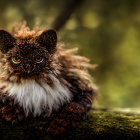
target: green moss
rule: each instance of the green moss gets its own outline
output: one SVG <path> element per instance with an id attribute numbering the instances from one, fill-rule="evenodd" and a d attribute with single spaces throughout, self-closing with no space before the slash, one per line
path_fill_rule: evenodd
<path id="1" fill-rule="evenodd" d="M 13 126 L 5 123 L 0 120 L 0 137 L 3 139 L 8 139 L 9 137 L 12 139 L 42 139 L 40 140 L 45 139 L 49 140 L 56 139 L 69 140 L 74 139 L 78 140 L 85 139 L 116 139 L 120 138 L 127 139 L 136 139 L 140 137 L 140 114 L 136 112 L 132 111 L 127 112 L 120 110 L 118 111 L 114 110 L 95 109 L 91 110 L 86 121 L 81 123 L 78 127 L 63 134 L 56 137 L 57 136 L 51 136 L 46 133 L 47 128 L 48 126 L 46 121 L 44 120 L 31 120 L 18 125 Z"/>

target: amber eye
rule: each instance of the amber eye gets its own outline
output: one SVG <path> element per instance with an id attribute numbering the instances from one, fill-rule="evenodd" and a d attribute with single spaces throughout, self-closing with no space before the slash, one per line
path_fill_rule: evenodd
<path id="1" fill-rule="evenodd" d="M 14 57 L 12 57 L 12 62 L 16 64 L 19 64 L 21 62 L 21 58 L 16 56 Z"/>
<path id="2" fill-rule="evenodd" d="M 41 57 L 36 57 L 35 61 L 37 62 L 35 63 L 42 63 L 44 59 Z"/>

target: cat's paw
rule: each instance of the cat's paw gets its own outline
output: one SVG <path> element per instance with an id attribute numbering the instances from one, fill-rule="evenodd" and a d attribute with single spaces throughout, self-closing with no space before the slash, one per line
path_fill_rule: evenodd
<path id="1" fill-rule="evenodd" d="M 47 130 L 48 133 L 51 134 L 56 135 L 61 134 L 67 131 L 68 130 L 72 129 L 73 128 L 74 128 L 79 125 L 79 121 L 74 118 L 75 116 L 75 114 L 70 114 L 72 115 L 67 116 L 64 118 L 55 118 L 50 124 L 48 129 Z"/>
<path id="2" fill-rule="evenodd" d="M 17 106 L 5 106 L 0 109 L 1 118 L 6 121 L 11 123 L 14 124 L 18 123 L 20 121 L 24 120 L 25 118 L 24 114 L 23 114 L 21 109 Z"/>
<path id="3" fill-rule="evenodd" d="M 56 135 L 63 133 L 66 131 L 67 126 L 69 126 L 69 122 L 65 121 L 67 120 L 61 119 L 57 119 L 53 120 L 50 124 L 48 130 L 47 128 L 47 133 L 51 134 Z"/>
<path id="4" fill-rule="evenodd" d="M 53 134 L 57 135 L 55 134 L 60 134 L 65 132 L 66 130 L 70 130 L 72 128 L 76 128 L 74 127 L 78 126 L 81 121 L 86 119 L 87 115 L 87 112 L 85 108 L 79 104 L 75 102 L 72 102 L 66 106 L 65 107 L 62 112 L 58 114 L 54 120 L 50 123 L 48 130 L 49 133 Z"/>
<path id="5" fill-rule="evenodd" d="M 11 97 L 3 95 L 3 97 L 1 94 L 0 99 L 0 115 L 2 119 L 8 122 L 12 122 L 10 123 L 14 124 L 20 121 L 24 120 L 25 116 L 22 109 L 19 105 L 15 104 L 13 99 Z"/>

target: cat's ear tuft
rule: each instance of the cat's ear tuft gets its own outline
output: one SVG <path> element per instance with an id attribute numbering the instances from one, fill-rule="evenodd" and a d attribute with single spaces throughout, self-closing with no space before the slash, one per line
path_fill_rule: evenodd
<path id="1" fill-rule="evenodd" d="M 36 39 L 36 40 L 39 44 L 47 49 L 49 53 L 53 54 L 55 52 L 57 43 L 57 35 L 55 30 L 51 29 L 49 30 L 45 30 L 45 31 L 40 34 L 42 35 L 39 35 Z"/>
<path id="2" fill-rule="evenodd" d="M 5 53 L 11 49 L 12 49 L 14 45 L 13 45 L 16 40 L 11 34 L 4 30 L 0 30 L 0 50 L 4 53 Z"/>

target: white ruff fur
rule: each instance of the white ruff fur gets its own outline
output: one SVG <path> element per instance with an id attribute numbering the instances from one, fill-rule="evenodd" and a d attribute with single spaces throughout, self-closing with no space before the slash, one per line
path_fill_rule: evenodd
<path id="1" fill-rule="evenodd" d="M 62 84 L 60 82 L 55 76 L 51 75 L 50 75 L 53 81 L 54 85 L 55 86 L 51 87 L 46 83 L 40 81 L 40 84 L 38 83 L 34 80 L 30 80 L 22 81 L 22 83 L 20 84 L 13 84 L 9 92 L 9 96 L 13 96 L 15 100 L 15 102 L 19 104 L 23 108 L 26 115 L 27 117 L 29 113 L 33 113 L 34 116 L 39 116 L 43 111 L 47 112 L 47 116 L 49 116 L 51 114 L 52 110 L 56 110 L 60 108 L 59 107 L 65 103 L 69 102 L 71 99 L 72 98 L 70 92 L 67 87 L 66 87 Z"/>

